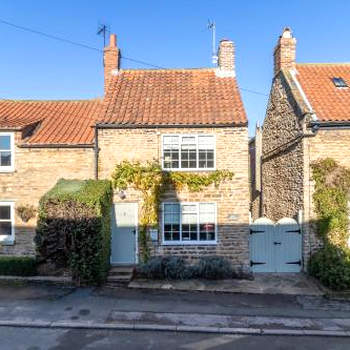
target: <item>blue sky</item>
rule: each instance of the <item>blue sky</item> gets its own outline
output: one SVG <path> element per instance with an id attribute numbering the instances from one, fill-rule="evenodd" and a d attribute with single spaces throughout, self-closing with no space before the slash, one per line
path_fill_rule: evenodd
<path id="1" fill-rule="evenodd" d="M 1 0 L 0 5 L 0 19 L 99 48 L 103 46 L 102 39 L 96 35 L 98 22 L 107 22 L 118 37 L 118 45 L 125 56 L 145 61 L 164 67 L 202 67 L 211 66 L 211 45 L 210 32 L 206 30 L 207 18 L 215 20 L 217 27 L 217 39 L 226 38 L 234 40 L 236 47 L 236 69 L 240 87 L 268 94 L 272 77 L 272 53 L 274 45 L 284 26 L 291 26 L 297 41 L 297 61 L 302 62 L 337 62 L 350 61 L 350 28 L 349 23 L 350 1 L 344 0 L 295 0 L 291 1 L 271 0 L 236 1 L 232 0 L 175 0 L 128 0 L 109 0 L 91 1 L 83 0 L 37 1 Z M 0 24 L 1 53 L 0 58 L 0 98 L 29 99 L 58 99 L 87 98 L 101 96 L 103 92 L 103 81 L 102 58 L 100 53 L 53 40 Z M 241 91 L 250 124 L 250 134 L 254 132 L 255 122 L 263 120 L 268 96 Z M 123 68 L 147 68 L 129 61 L 122 61 Z"/>

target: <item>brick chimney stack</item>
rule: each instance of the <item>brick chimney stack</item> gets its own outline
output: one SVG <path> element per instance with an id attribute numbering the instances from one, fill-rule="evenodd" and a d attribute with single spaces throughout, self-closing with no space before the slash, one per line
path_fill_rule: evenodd
<path id="1" fill-rule="evenodd" d="M 295 68 L 296 50 L 296 40 L 293 36 L 290 28 L 286 27 L 283 31 L 282 35 L 280 36 L 276 46 L 274 50 L 274 76 L 282 69 L 291 69 Z"/>
<path id="2" fill-rule="evenodd" d="M 104 88 L 105 94 L 108 84 L 109 80 L 112 74 L 119 69 L 119 50 L 117 47 L 117 39 L 115 34 L 111 34 L 110 37 L 109 46 L 105 47 L 104 50 Z"/>
<path id="3" fill-rule="evenodd" d="M 222 39 L 219 44 L 218 55 L 218 66 L 220 73 L 229 76 L 234 76 L 235 74 L 235 64 L 234 49 L 234 45 L 232 41 L 226 39 Z"/>

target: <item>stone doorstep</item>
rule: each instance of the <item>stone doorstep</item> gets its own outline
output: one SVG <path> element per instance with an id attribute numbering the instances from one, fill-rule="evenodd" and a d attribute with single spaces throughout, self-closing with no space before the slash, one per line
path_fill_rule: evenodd
<path id="1" fill-rule="evenodd" d="M 8 321 L 4 320 L 0 322 L 0 327 L 38 328 L 80 329 L 119 330 L 159 331 L 189 332 L 198 333 L 235 334 L 253 335 L 257 336 L 261 335 L 298 336 L 313 336 L 336 337 L 350 337 L 350 331 L 303 330 L 297 329 L 275 329 L 253 328 L 240 328 L 218 327 L 208 327 L 186 326 L 163 325 L 153 324 L 117 323 L 113 324 L 103 323 L 96 323 L 88 322 L 84 323 L 80 322 L 52 322 L 30 321 Z"/>

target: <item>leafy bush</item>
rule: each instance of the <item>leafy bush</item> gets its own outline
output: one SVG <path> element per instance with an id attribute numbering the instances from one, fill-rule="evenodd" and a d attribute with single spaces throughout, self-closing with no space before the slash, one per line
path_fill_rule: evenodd
<path id="1" fill-rule="evenodd" d="M 218 256 L 209 256 L 207 257 L 201 257 L 198 266 L 199 270 L 198 273 L 201 278 L 210 279 L 218 279 L 233 278 L 233 270 L 231 265 L 228 260 Z"/>
<path id="2" fill-rule="evenodd" d="M 73 280 L 80 284 L 100 284 L 106 279 L 109 267 L 110 251 L 110 214 L 112 191 L 110 182 L 105 180 L 101 181 L 93 180 L 82 181 L 74 180 L 59 180 L 56 186 L 41 198 L 39 206 L 39 216 L 35 238 L 38 262 L 42 264 L 47 263 L 53 264 L 57 268 L 69 267 L 72 273 Z"/>
<path id="3" fill-rule="evenodd" d="M 0 256 L 0 275 L 23 276 L 32 276 L 36 274 L 36 259 L 32 257 L 16 256 Z"/>
<path id="4" fill-rule="evenodd" d="M 350 248 L 340 248 L 340 247 L 328 244 L 311 256 L 309 267 L 309 273 L 316 278 L 319 279 L 322 284 L 334 290 L 343 290 L 350 289 Z"/>
<path id="5" fill-rule="evenodd" d="M 156 257 L 151 257 L 147 263 L 141 265 L 138 270 L 138 273 L 143 276 L 150 279 L 167 279 L 172 280 L 185 279 L 186 275 L 186 271 L 185 271 L 187 267 L 183 258 L 174 256 L 168 256 L 162 257 L 158 256 Z"/>
<path id="6" fill-rule="evenodd" d="M 181 280 L 193 278 L 216 279 L 231 278 L 234 276 L 232 267 L 229 261 L 221 257 L 215 256 L 210 256 L 201 258 L 198 264 L 192 265 L 187 265 L 185 261 L 182 257 L 172 256 L 158 256 L 150 258 L 148 262 L 143 264 L 138 268 L 137 273 L 142 276 L 151 279 L 156 279 Z"/>

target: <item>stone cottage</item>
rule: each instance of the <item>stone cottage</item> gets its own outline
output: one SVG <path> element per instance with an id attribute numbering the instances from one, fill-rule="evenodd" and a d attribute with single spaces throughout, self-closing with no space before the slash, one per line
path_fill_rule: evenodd
<path id="1" fill-rule="evenodd" d="M 262 129 L 257 128 L 257 138 L 252 141 L 255 146 L 252 153 L 258 160 L 259 181 L 256 181 L 251 193 L 255 193 L 253 206 L 254 217 L 264 216 L 275 221 L 285 217 L 294 218 L 302 224 L 302 263 L 304 267 L 313 251 L 319 247 L 320 241 L 312 224 L 316 219 L 313 201 L 314 184 L 312 178 L 311 165 L 314 161 L 330 157 L 346 167 L 350 166 L 350 63 L 296 63 L 296 41 L 290 29 L 286 28 L 279 38 L 274 51 L 274 75 L 266 115 Z"/>
<path id="2" fill-rule="evenodd" d="M 36 220 L 35 215 L 27 221 L 20 217 L 18 208 L 32 205 L 36 207 L 41 196 L 61 178 L 73 179 L 109 178 L 116 164 L 124 160 L 137 161 L 158 160 L 165 171 L 178 171 L 208 173 L 215 170 L 225 169 L 234 172 L 234 179 L 225 181 L 217 189 L 213 184 L 200 193 L 191 193 L 186 190 L 166 193 L 160 208 L 162 218 L 158 229 L 151 234 L 153 255 L 176 254 L 193 260 L 199 256 L 217 254 L 230 259 L 233 264 L 247 269 L 249 265 L 248 238 L 249 228 L 248 143 L 247 119 L 241 99 L 235 75 L 234 44 L 226 39 L 220 42 L 218 53 L 218 66 L 214 68 L 193 69 L 125 70 L 119 68 L 120 56 L 115 35 L 111 35 L 109 46 L 104 49 L 105 93 L 103 98 L 79 101 L 0 101 L 0 237 L 2 245 L 1 254 L 32 255 L 36 251 L 33 242 Z M 116 193 L 114 198 L 111 263 L 133 264 L 138 262 L 139 256 L 137 225 L 141 198 L 138 192 L 128 189 L 122 193 Z"/>

